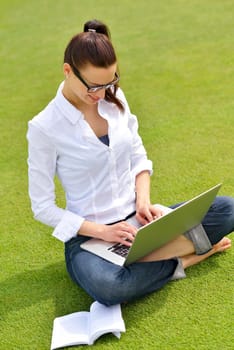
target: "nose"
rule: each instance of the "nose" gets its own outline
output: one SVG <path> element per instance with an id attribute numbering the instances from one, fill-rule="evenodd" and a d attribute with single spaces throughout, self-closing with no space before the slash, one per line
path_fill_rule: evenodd
<path id="1" fill-rule="evenodd" d="M 105 95 L 105 89 L 104 88 L 97 91 L 93 94 L 93 96 L 99 98 L 100 99 L 104 99 Z"/>

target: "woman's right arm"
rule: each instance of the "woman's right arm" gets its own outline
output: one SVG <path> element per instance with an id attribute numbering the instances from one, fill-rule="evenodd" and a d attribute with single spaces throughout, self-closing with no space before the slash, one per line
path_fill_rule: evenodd
<path id="1" fill-rule="evenodd" d="M 56 171 L 57 153 L 56 148 L 51 139 L 41 130 L 30 121 L 27 135 L 28 143 L 28 168 L 29 190 L 29 194 L 31 201 L 32 209 L 35 219 L 47 225 L 54 227 L 53 236 L 64 242 L 74 237 L 78 234 L 91 237 L 102 239 L 106 241 L 124 243 L 129 244 L 125 242 L 126 237 L 131 240 L 136 233 L 136 229 L 125 221 L 114 225 L 106 225 L 88 221 L 76 214 L 70 211 L 57 207 L 56 202 L 54 178 Z"/>
<path id="2" fill-rule="evenodd" d="M 29 191 L 29 195 L 31 200 L 31 204 L 35 219 L 47 225 L 54 227 L 53 236 L 64 242 L 65 242 L 77 235 L 79 229 L 84 220 L 85 219 L 67 210 L 58 207 L 56 204 L 55 188 L 54 179 L 56 171 L 57 153 L 55 146 L 49 137 L 36 125 L 32 122 L 29 122 L 29 126 L 27 135 L 28 143 L 28 169 Z"/>

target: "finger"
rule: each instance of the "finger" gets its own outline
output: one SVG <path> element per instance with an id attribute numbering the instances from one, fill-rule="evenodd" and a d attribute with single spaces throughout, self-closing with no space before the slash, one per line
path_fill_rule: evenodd
<path id="1" fill-rule="evenodd" d="M 120 242 L 120 243 L 129 247 L 131 247 L 132 243 L 132 240 L 126 239 L 127 238 L 122 238 Z"/>
<path id="2" fill-rule="evenodd" d="M 156 220 L 162 217 L 163 215 L 160 213 L 158 213 L 152 217 L 154 218 L 152 219 Z"/>
<path id="3" fill-rule="evenodd" d="M 152 212 L 150 211 L 152 210 L 148 210 L 146 213 L 146 220 L 149 222 L 153 221 L 154 217 Z"/>
<path id="4" fill-rule="evenodd" d="M 148 212 L 146 218 L 148 222 L 149 222 L 153 221 L 154 217 L 151 212 Z"/>
<path id="5" fill-rule="evenodd" d="M 153 208 L 152 213 L 154 219 L 160 218 L 160 217 L 164 215 L 163 211 L 161 209 L 157 208 Z"/>
<path id="6" fill-rule="evenodd" d="M 128 246 L 131 246 L 132 243 L 135 238 L 135 235 L 126 231 L 122 231 L 120 236 L 120 240 L 122 244 L 124 244 Z"/>
<path id="7" fill-rule="evenodd" d="M 139 214 L 137 212 L 136 217 L 137 221 L 142 225 L 144 225 L 148 224 L 148 220 L 144 217 L 143 217 Z"/>
<path id="8" fill-rule="evenodd" d="M 122 230 L 127 232 L 135 236 L 137 232 L 137 228 L 127 222 L 123 222 L 122 229 Z"/>

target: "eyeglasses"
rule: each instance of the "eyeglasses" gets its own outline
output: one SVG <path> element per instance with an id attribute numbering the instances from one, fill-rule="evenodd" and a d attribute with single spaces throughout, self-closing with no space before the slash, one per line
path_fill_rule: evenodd
<path id="1" fill-rule="evenodd" d="M 78 70 L 73 66 L 72 67 L 73 72 L 78 79 L 87 87 L 87 92 L 92 93 L 94 93 L 100 90 L 104 89 L 106 90 L 113 87 L 117 84 L 120 79 L 119 75 L 116 72 L 115 75 L 115 79 L 111 82 L 107 84 L 103 85 L 91 86 L 89 86 L 86 82 L 81 76 Z"/>

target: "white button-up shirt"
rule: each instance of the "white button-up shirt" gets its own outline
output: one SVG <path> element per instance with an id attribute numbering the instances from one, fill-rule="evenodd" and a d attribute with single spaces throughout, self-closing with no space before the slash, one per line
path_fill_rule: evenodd
<path id="1" fill-rule="evenodd" d="M 122 219 L 135 210 L 135 179 L 137 174 L 144 170 L 152 171 L 152 162 L 148 160 L 144 146 L 138 132 L 138 125 L 136 117 L 131 114 L 126 100 L 122 91 L 118 89 L 117 96 L 124 104 L 125 112 L 120 112 L 117 106 L 104 100 L 100 100 L 98 104 L 98 112 L 108 123 L 109 147 L 100 141 L 84 118 L 83 114 L 69 102 L 62 94 L 63 82 L 59 88 L 56 96 L 45 109 L 30 121 L 27 136 L 29 147 L 28 165 L 29 169 L 29 194 L 35 219 L 55 228 L 52 235 L 65 242 L 77 235 L 78 231 L 84 220 L 100 223 L 111 223 Z M 56 202 L 54 178 L 56 174 L 60 180 L 66 194 L 66 209 L 57 206 Z"/>

